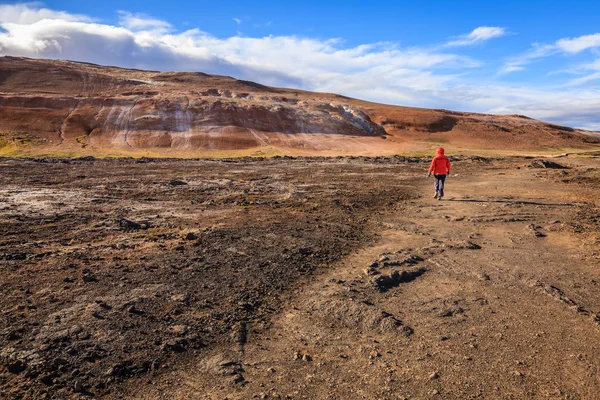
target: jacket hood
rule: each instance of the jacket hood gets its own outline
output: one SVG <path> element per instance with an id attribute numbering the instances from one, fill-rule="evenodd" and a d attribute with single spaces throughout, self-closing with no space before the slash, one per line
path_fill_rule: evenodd
<path id="1" fill-rule="evenodd" d="M 444 155 L 444 149 L 440 147 L 440 148 L 437 149 L 437 155 Z"/>

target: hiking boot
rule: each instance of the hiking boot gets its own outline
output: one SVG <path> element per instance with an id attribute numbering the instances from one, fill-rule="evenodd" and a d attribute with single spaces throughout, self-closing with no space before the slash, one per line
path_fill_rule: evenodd
<path id="1" fill-rule="evenodd" d="M 437 198 L 439 200 L 437 201 L 442 200 L 442 196 L 438 196 Z"/>
<path id="2" fill-rule="evenodd" d="M 434 196 L 434 199 L 437 199 L 439 195 L 438 195 L 437 191 Z"/>

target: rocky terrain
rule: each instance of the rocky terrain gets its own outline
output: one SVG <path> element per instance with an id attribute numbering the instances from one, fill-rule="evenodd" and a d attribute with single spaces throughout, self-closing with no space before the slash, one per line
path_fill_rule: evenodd
<path id="1" fill-rule="evenodd" d="M 178 73 L 124 69 L 74 62 L 2 57 L 0 61 L 0 155 L 25 156 L 111 156 L 120 155 L 165 157 L 299 155 L 389 155 L 403 153 L 428 152 L 438 144 L 444 144 L 448 150 L 480 154 L 489 152 L 551 154 L 594 149 L 600 144 L 600 135 L 542 122 L 518 115 L 489 115 L 382 105 L 331 94 L 269 87 L 257 83 L 201 73 Z"/>
<path id="2" fill-rule="evenodd" d="M 597 156 L 547 159 L 518 157 L 512 158 L 454 157 L 445 200 L 436 201 L 425 173 L 429 159 L 397 157 L 281 158 L 248 158 L 213 160 L 139 159 L 0 159 L 0 399 L 130 398 L 149 399 L 452 399 L 595 398 L 598 392 L 600 296 L 598 292 L 600 252 L 600 173 Z"/>

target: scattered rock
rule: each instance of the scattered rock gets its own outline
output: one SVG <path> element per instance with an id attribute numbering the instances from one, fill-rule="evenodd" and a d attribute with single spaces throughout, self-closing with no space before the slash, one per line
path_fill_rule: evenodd
<path id="1" fill-rule="evenodd" d="M 314 252 L 309 248 L 301 247 L 302 248 L 298 248 L 298 251 L 301 255 L 306 256 L 310 255 Z"/>
<path id="2" fill-rule="evenodd" d="M 309 355 L 308 354 L 304 354 L 302 358 L 305 361 L 309 362 L 313 361 L 313 358 Z"/>
<path id="3" fill-rule="evenodd" d="M 173 334 L 179 336 L 184 336 L 188 331 L 188 326 L 184 325 L 175 325 L 170 327 L 169 326 L 169 331 Z"/>
<path id="4" fill-rule="evenodd" d="M 73 385 L 73 390 L 75 393 L 79 393 L 83 391 L 83 385 L 81 381 L 80 380 L 76 380 Z"/>
<path id="5" fill-rule="evenodd" d="M 98 319 L 103 320 L 105 319 L 105 317 L 101 315 L 98 311 L 94 311 L 93 313 L 92 311 L 92 316 Z"/>
<path id="6" fill-rule="evenodd" d="M 435 380 L 439 378 L 439 374 L 437 372 L 433 372 L 429 377 L 430 380 Z"/>
<path id="7" fill-rule="evenodd" d="M 131 220 L 121 217 L 116 217 L 115 221 L 118 226 L 124 230 L 131 230 L 135 231 L 140 230 L 144 227 L 140 224 Z"/>
<path id="8" fill-rule="evenodd" d="M 136 305 L 130 305 L 127 309 L 128 312 L 132 314 L 138 314 L 141 312 L 134 306 Z"/>
<path id="9" fill-rule="evenodd" d="M 97 282 L 98 280 L 94 274 L 89 270 L 84 270 L 82 276 L 82 280 L 87 283 L 93 282 Z"/>
<path id="10" fill-rule="evenodd" d="M 25 363 L 20 360 L 15 360 L 17 361 L 9 362 L 7 365 L 7 371 L 13 374 L 18 374 L 24 371 L 27 367 Z"/>
<path id="11" fill-rule="evenodd" d="M 186 234 L 185 239 L 189 241 L 192 241 L 198 239 L 198 237 L 195 233 L 191 232 L 190 232 Z"/>
<path id="12" fill-rule="evenodd" d="M 460 308 L 450 309 L 446 309 L 442 311 L 437 315 L 440 317 L 449 317 L 454 316 L 454 315 L 463 313 L 464 311 L 463 309 L 459 307 Z"/>
<path id="13" fill-rule="evenodd" d="M 468 240 L 464 246 L 465 249 L 478 250 L 483 248 L 479 245 Z"/>
<path id="14" fill-rule="evenodd" d="M 172 301 L 177 302 L 185 303 L 189 303 L 190 299 L 189 296 L 188 296 L 184 294 L 176 294 L 178 295 L 173 295 L 171 298 Z"/>
<path id="15" fill-rule="evenodd" d="M 24 329 L 22 328 L 16 330 L 12 330 L 5 334 L 6 339 L 10 341 L 18 340 L 22 338 L 22 333 L 23 335 Z"/>
<path id="16" fill-rule="evenodd" d="M 177 339 L 169 340 L 162 346 L 162 350 L 166 352 L 185 352 L 190 342 L 186 339 L 179 338 Z"/>
<path id="17" fill-rule="evenodd" d="M 54 367 L 59 367 L 59 366 L 68 364 L 68 361 L 62 358 L 55 358 L 52 363 Z"/>
<path id="18" fill-rule="evenodd" d="M 569 168 L 565 166 L 552 161 L 544 160 L 536 160 L 528 167 L 533 168 L 555 169 L 567 169 Z"/>
<path id="19" fill-rule="evenodd" d="M 243 385 L 247 382 L 242 374 L 235 374 L 232 379 L 232 383 L 235 385 Z"/>
<path id="20" fill-rule="evenodd" d="M 489 275 L 485 273 L 482 273 L 478 275 L 479 280 L 484 281 L 489 281 L 491 279 Z"/>
<path id="21" fill-rule="evenodd" d="M 414 280 L 418 277 L 422 275 L 427 271 L 424 267 L 419 269 L 410 271 L 404 270 L 400 272 L 396 271 L 389 275 L 384 275 L 378 276 L 372 279 L 371 282 L 374 288 L 381 292 L 384 292 L 392 288 L 396 287 L 402 283 L 410 282 Z"/>
<path id="22" fill-rule="evenodd" d="M 188 185 L 188 183 L 184 181 L 180 180 L 171 180 L 169 183 L 170 186 L 175 186 L 173 187 L 180 186 L 184 186 Z"/>

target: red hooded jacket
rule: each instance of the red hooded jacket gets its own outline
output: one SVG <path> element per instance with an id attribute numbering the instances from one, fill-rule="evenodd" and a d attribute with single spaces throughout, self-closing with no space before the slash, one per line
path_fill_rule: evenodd
<path id="1" fill-rule="evenodd" d="M 447 175 L 450 171 L 450 163 L 448 158 L 444 154 L 444 148 L 437 148 L 437 154 L 432 161 L 429 169 L 429 173 L 432 173 L 436 175 Z"/>

